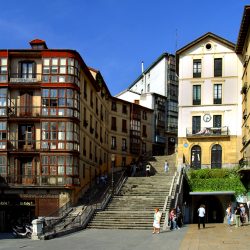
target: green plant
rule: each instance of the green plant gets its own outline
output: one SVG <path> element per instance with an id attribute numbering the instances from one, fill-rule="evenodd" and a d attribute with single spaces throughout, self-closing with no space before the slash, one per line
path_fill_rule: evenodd
<path id="1" fill-rule="evenodd" d="M 246 190 L 240 179 L 241 176 L 240 176 L 238 172 L 238 168 L 233 168 L 235 169 L 210 169 L 192 170 L 187 174 L 187 178 L 191 191 L 209 192 L 216 191 L 234 191 L 236 196 L 246 193 Z"/>

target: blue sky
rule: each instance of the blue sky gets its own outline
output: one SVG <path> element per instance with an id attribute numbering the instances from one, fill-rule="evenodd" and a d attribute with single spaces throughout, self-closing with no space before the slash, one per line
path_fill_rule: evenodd
<path id="1" fill-rule="evenodd" d="M 38 1 L 30 0 L 11 0 L 1 2 L 0 29 L 1 34 L 0 49 L 30 48 L 28 42 L 36 37 L 45 40 L 49 48 L 61 48 L 78 50 L 87 65 L 100 70 L 113 96 L 126 88 L 141 74 L 141 61 L 144 61 L 145 69 L 164 52 L 175 53 L 176 48 L 178 49 L 209 31 L 233 42 L 237 41 L 244 6 L 250 4 L 248 0 L 212 0 L 208 1 L 200 0 L 80 0 L 42 0 Z"/>

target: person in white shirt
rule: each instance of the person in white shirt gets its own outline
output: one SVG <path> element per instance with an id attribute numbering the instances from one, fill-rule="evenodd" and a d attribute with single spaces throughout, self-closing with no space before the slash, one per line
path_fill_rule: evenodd
<path id="1" fill-rule="evenodd" d="M 169 169 L 169 166 L 167 160 L 165 160 L 164 166 L 164 170 L 166 174 L 167 173 Z"/>
<path id="2" fill-rule="evenodd" d="M 151 166 L 149 163 L 146 165 L 146 176 L 149 177 L 150 176 Z"/>
<path id="3" fill-rule="evenodd" d="M 203 224 L 203 228 L 205 228 L 205 205 L 200 205 L 200 207 L 197 212 L 198 212 L 198 229 L 200 229 L 200 225 L 201 223 Z"/>

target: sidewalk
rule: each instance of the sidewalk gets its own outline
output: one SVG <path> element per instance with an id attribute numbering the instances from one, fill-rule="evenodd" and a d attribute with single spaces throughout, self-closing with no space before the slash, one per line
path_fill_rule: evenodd
<path id="1" fill-rule="evenodd" d="M 236 229 L 234 225 L 230 227 L 225 224 L 207 224 L 205 229 L 198 230 L 197 224 L 188 225 L 188 229 L 182 241 L 180 246 L 180 250 L 203 250 L 210 249 L 208 250 L 222 249 L 226 249 L 228 250 L 233 249 L 237 249 L 244 250 L 250 248 L 250 224 L 237 228 Z"/>

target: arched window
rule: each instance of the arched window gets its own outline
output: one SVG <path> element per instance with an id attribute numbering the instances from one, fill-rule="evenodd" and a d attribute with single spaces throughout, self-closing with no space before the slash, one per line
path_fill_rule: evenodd
<path id="1" fill-rule="evenodd" d="M 200 146 L 196 145 L 197 146 L 193 146 L 191 150 L 191 168 L 196 169 L 200 169 L 201 167 L 201 150 Z"/>
<path id="2" fill-rule="evenodd" d="M 217 144 L 213 146 L 211 150 L 211 168 L 221 168 L 222 164 L 222 147 L 218 144 Z"/>

